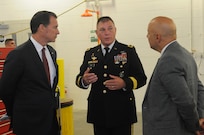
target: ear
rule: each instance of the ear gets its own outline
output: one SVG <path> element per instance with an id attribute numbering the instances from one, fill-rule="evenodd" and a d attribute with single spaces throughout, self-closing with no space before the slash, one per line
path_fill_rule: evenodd
<path id="1" fill-rule="evenodd" d="M 155 34 L 155 37 L 158 42 L 161 42 L 162 38 L 161 34 Z"/>
<path id="2" fill-rule="evenodd" d="M 96 35 L 98 36 L 98 30 L 95 30 Z"/>
<path id="3" fill-rule="evenodd" d="M 44 31 L 45 30 L 45 26 L 42 24 L 40 24 L 38 28 L 39 31 Z"/>

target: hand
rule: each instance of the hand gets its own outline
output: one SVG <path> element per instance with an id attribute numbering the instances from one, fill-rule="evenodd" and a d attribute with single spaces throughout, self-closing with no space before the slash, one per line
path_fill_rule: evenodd
<path id="1" fill-rule="evenodd" d="M 96 73 L 90 73 L 90 68 L 86 68 L 88 69 L 84 72 L 84 74 L 82 78 L 85 85 L 88 85 L 97 81 L 98 79 L 97 75 L 94 74 Z"/>
<path id="2" fill-rule="evenodd" d="M 126 85 L 123 79 L 117 76 L 111 75 L 109 75 L 111 79 L 104 82 L 104 85 L 110 90 L 116 90 L 120 89 L 125 88 Z"/>
<path id="3" fill-rule="evenodd" d="M 204 118 L 200 118 L 199 121 L 200 126 L 204 131 Z"/>
<path id="4" fill-rule="evenodd" d="M 201 135 L 203 135 L 199 133 L 201 132 L 197 131 L 196 130 L 196 135 Z"/>
<path id="5" fill-rule="evenodd" d="M 199 131 L 199 134 L 197 135 L 204 135 L 204 131 Z"/>

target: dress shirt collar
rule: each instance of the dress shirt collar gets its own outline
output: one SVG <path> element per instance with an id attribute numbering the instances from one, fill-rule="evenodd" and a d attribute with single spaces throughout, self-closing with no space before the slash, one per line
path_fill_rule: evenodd
<path id="1" fill-rule="evenodd" d="M 47 46 L 44 46 L 39 43 L 31 36 L 30 38 L 31 42 L 35 45 L 34 46 L 38 53 L 41 59 L 42 59 L 41 56 L 41 52 L 43 47 L 47 50 L 48 49 Z"/>
<path id="2" fill-rule="evenodd" d="M 174 40 L 172 41 L 165 46 L 162 50 L 161 52 L 161 56 L 162 56 L 167 47 L 173 43 L 174 42 L 176 42 L 176 40 Z"/>
<path id="3" fill-rule="evenodd" d="M 115 39 L 113 43 L 112 43 L 108 46 L 107 46 L 109 49 L 108 53 L 109 52 L 110 52 L 112 48 L 115 43 Z M 105 52 L 105 48 L 104 50 L 105 46 L 101 43 L 101 48 L 103 52 L 104 54 Z"/>

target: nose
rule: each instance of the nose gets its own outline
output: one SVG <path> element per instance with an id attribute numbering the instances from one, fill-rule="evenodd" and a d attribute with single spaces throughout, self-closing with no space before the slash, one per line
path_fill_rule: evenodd
<path id="1" fill-rule="evenodd" d="M 60 34 L 59 29 L 57 29 L 57 34 Z"/>
<path id="2" fill-rule="evenodd" d="M 105 36 L 106 35 L 110 33 L 110 30 L 106 29 L 104 32 Z"/>

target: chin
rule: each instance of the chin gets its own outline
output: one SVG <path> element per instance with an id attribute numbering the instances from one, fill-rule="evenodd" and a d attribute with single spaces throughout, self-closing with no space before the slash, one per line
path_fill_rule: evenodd
<path id="1" fill-rule="evenodd" d="M 55 42 L 55 38 L 54 40 L 50 40 L 50 42 Z"/>
<path id="2" fill-rule="evenodd" d="M 106 41 L 102 43 L 105 45 L 109 45 L 113 42 L 109 41 Z"/>

